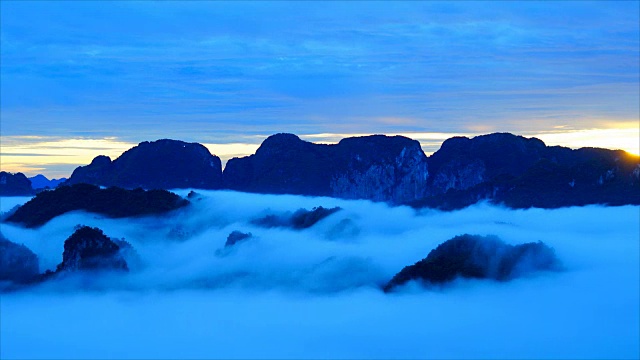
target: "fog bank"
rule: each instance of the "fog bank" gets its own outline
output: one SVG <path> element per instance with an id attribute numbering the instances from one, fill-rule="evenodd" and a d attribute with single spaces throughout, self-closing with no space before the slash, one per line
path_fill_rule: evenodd
<path id="1" fill-rule="evenodd" d="M 191 206 L 163 216 L 132 219 L 111 219 L 80 212 L 61 215 L 36 230 L 2 223 L 2 233 L 11 241 L 24 244 L 39 256 L 41 270 L 52 269 L 62 260 L 63 243 L 77 224 L 99 227 L 108 236 L 128 240 L 140 255 L 141 265 L 125 275 L 106 274 L 74 277 L 19 292 L 1 294 L 0 357 L 11 358 L 364 358 L 634 358 L 640 357 L 640 274 L 640 206 L 513 210 L 481 204 L 456 212 L 390 207 L 381 203 L 283 195 L 261 195 L 219 191 L 199 191 Z M 414 283 L 395 294 L 383 294 L 379 287 L 401 269 L 425 257 L 436 245 L 461 234 L 496 235 L 510 245 L 540 240 L 554 248 L 566 271 L 541 273 L 508 282 L 458 280 L 445 288 L 427 290 Z M 305 230 L 259 227 L 253 220 L 269 215 L 279 216 L 319 206 L 343 208 Z M 234 230 L 252 233 L 253 237 L 224 249 L 227 236 Z"/>

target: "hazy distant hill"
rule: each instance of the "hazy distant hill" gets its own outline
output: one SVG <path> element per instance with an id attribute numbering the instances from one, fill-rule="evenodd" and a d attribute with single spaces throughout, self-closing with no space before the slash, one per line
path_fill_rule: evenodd
<path id="1" fill-rule="evenodd" d="M 15 243 L 10 241 L 0 232 L 0 282 L 5 281 L 9 281 L 21 283 L 30 281 L 39 275 L 39 266 L 38 257 L 29 249 L 24 245 Z"/>
<path id="2" fill-rule="evenodd" d="M 49 180 L 48 178 L 41 174 L 36 175 L 36 176 L 28 178 L 31 182 L 31 186 L 36 190 L 41 189 L 48 188 L 52 189 L 56 187 L 67 180 L 66 178 L 54 179 Z"/>
<path id="3" fill-rule="evenodd" d="M 28 178 L 24 174 L 20 173 L 16 173 L 14 174 L 3 171 L 0 174 L 0 196 L 24 196 L 33 195 L 35 192 Z"/>
<path id="4" fill-rule="evenodd" d="M 220 188 L 222 184 L 222 169 L 220 159 L 209 152 L 203 145 L 196 143 L 188 143 L 176 140 L 164 139 L 151 142 L 143 142 L 125 152 L 113 162 L 108 156 L 97 156 L 90 165 L 76 168 L 66 184 L 87 183 L 104 186 L 115 186 L 131 189 L 141 187 L 147 189 L 162 189 L 185 188 L 216 189 Z"/>

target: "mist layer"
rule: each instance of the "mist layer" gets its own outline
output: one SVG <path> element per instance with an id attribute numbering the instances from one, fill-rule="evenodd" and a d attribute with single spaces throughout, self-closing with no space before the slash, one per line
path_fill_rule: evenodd
<path id="1" fill-rule="evenodd" d="M 427 358 L 635 358 L 639 357 L 640 297 L 639 255 L 640 209 L 636 206 L 514 210 L 480 204 L 458 211 L 417 210 L 371 202 L 279 195 L 259 195 L 220 191 L 201 191 L 189 206 L 166 215 L 127 219 L 112 219 L 79 211 L 57 217 L 35 230 L 2 223 L 2 233 L 11 241 L 28 246 L 40 258 L 40 270 L 53 269 L 62 259 L 63 244 L 78 224 L 101 228 L 107 236 L 128 241 L 140 255 L 140 264 L 127 274 L 79 275 L 2 296 L 1 353 L 2 358 L 268 358 Z M 392 294 L 384 294 L 379 288 L 405 266 L 415 263 L 444 241 L 465 233 L 483 236 L 494 235 L 511 245 L 540 241 L 554 248 L 565 269 L 561 272 L 538 273 L 508 282 L 458 279 L 444 288 L 426 289 L 415 282 Z M 341 209 L 305 229 L 258 226 L 254 221 L 268 216 L 286 216 L 302 208 L 310 210 L 318 206 Z M 236 230 L 253 236 L 225 248 L 227 236 Z"/>

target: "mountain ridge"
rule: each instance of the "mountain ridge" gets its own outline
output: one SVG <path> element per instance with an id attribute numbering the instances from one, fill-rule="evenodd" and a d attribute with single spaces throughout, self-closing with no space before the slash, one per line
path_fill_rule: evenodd
<path id="1" fill-rule="evenodd" d="M 51 189 L 56 188 L 60 184 L 66 182 L 67 178 L 52 179 L 48 179 L 47 177 L 42 174 L 37 174 L 39 175 L 27 178 L 30 180 L 33 190 L 37 190 L 49 188 Z"/>
<path id="2" fill-rule="evenodd" d="M 453 137 L 444 141 L 440 149 L 427 157 L 416 140 L 400 136 L 374 135 L 346 138 L 335 144 L 317 144 L 303 140 L 294 134 L 280 133 L 267 137 L 253 155 L 229 159 L 224 170 L 218 165 L 219 159 L 200 144 L 167 139 L 142 143 L 128 150 L 115 160 L 102 155 L 95 158 L 89 165 L 76 168 L 66 184 L 81 183 L 128 188 L 186 188 L 225 189 L 245 192 L 326 196 L 349 199 L 362 199 L 446 210 L 458 209 L 484 200 L 514 208 L 541 207 L 550 208 L 591 204 L 606 204 L 611 205 L 640 204 L 640 157 L 622 151 L 588 147 L 577 149 L 546 145 L 542 140 L 506 133 L 495 133 L 471 137 Z M 207 171 L 205 175 L 198 172 L 204 165 Z M 175 151 L 166 156 L 167 149 Z M 181 163 L 179 167 L 171 167 L 177 162 Z"/>
<path id="3" fill-rule="evenodd" d="M 148 189 L 190 188 L 217 189 L 221 187 L 222 168 L 220 158 L 211 154 L 207 148 L 198 143 L 189 143 L 178 140 L 166 139 L 162 139 L 151 142 L 147 141 L 142 142 L 123 153 L 113 161 L 107 156 L 102 155 L 95 157 L 89 165 L 76 168 L 70 178 L 63 184 L 70 185 L 81 183 L 88 183 L 101 186 L 115 186 L 130 189 L 141 187 Z"/>
<path id="4" fill-rule="evenodd" d="M 318 196 L 330 196 L 349 199 L 366 199 L 399 203 L 418 199 L 422 197 L 427 174 L 427 159 L 416 140 L 400 136 L 374 135 L 342 139 L 338 144 L 316 144 L 304 141 L 292 134 L 276 134 L 267 138 L 253 155 L 229 160 L 223 174 L 223 181 L 225 188 L 240 191 L 263 193 L 282 193 Z"/>

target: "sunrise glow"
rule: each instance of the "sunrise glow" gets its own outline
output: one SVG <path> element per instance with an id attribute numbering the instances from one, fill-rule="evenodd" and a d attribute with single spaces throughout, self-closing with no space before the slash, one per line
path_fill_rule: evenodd
<path id="1" fill-rule="evenodd" d="M 75 167 L 89 164 L 97 155 L 106 155 L 115 159 L 125 151 L 137 144 L 114 138 L 90 139 L 55 139 L 43 137 L 2 137 L 1 163 L 2 171 L 22 172 L 29 176 L 42 173 L 55 178 L 70 176 Z M 527 134 L 522 136 L 539 138 L 549 146 L 559 145 L 575 149 L 583 147 L 597 147 L 624 150 L 635 155 L 640 155 L 640 129 L 628 127 L 622 128 L 553 131 Z M 224 165 L 230 158 L 247 156 L 255 153 L 263 140 L 271 134 L 252 137 L 251 142 L 217 143 L 206 143 L 202 144 L 213 154 L 219 157 Z M 479 133 L 410 132 L 385 133 L 389 136 L 400 135 L 419 141 L 424 152 L 429 156 L 438 150 L 444 140 L 456 136 L 474 137 L 483 134 Z M 347 137 L 372 135 L 364 133 L 319 133 L 299 135 L 301 139 L 315 143 L 334 144 Z M 151 141 L 158 139 L 147 139 Z"/>
<path id="2" fill-rule="evenodd" d="M 554 132 L 544 133 L 533 135 L 542 140 L 548 145 L 558 145 L 572 148 L 591 147 L 597 147 L 618 150 L 624 150 L 635 155 L 640 155 L 640 128 L 619 128 L 617 129 L 590 129 L 570 131 Z"/>
<path id="3" fill-rule="evenodd" d="M 41 173 L 51 178 L 69 177 L 75 167 L 89 164 L 95 156 L 106 155 L 114 159 L 136 144 L 121 141 L 114 138 L 91 139 L 75 138 L 65 139 L 45 137 L 21 136 L 14 137 L 3 137 L 0 150 L 2 170 L 10 172 L 22 172 L 29 177 Z"/>

